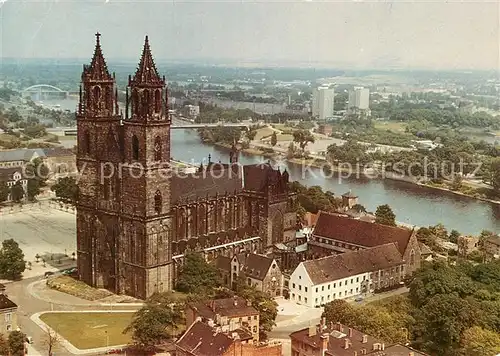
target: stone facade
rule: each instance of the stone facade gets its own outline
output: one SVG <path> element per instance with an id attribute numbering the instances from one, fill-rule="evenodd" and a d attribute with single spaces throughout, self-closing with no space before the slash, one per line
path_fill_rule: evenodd
<path id="1" fill-rule="evenodd" d="M 152 57 L 147 36 L 137 72 L 130 76 L 126 94 L 125 114 L 119 110 L 115 78 L 108 71 L 100 45 L 100 34 L 97 41 L 91 65 L 84 66 L 77 117 L 78 139 L 77 165 L 79 173 L 77 212 L 77 249 L 79 278 L 90 285 L 144 299 L 156 292 L 172 290 L 177 269 L 186 251 L 201 251 L 210 259 L 222 254 L 229 255 L 242 251 L 257 252 L 274 243 L 283 241 L 294 233 L 295 219 L 293 196 L 288 190 L 288 173 L 282 173 L 268 165 L 238 167 L 237 148 L 233 147 L 229 164 L 211 164 L 190 175 L 177 176 L 171 164 L 170 145 L 170 121 L 165 78 L 159 76 Z M 250 176 L 243 186 L 242 171 Z"/>

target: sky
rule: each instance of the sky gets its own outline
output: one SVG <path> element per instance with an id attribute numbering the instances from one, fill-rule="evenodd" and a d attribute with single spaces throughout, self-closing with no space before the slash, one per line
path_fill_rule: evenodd
<path id="1" fill-rule="evenodd" d="M 431 1 L 345 1 L 291 0 L 287 1 L 235 0 L 204 1 L 200 0 L 98 0 L 0 0 L 0 54 L 5 58 L 67 58 L 90 59 L 95 43 L 94 34 L 99 30 L 104 54 L 108 61 L 139 59 L 145 34 L 149 35 L 153 55 L 158 60 L 180 61 L 185 60 L 230 61 L 240 65 L 295 65 L 304 67 L 327 66 L 359 68 L 478 69 L 498 69 L 500 65 L 500 1 L 483 1 L 463 2 L 439 0 Z"/>

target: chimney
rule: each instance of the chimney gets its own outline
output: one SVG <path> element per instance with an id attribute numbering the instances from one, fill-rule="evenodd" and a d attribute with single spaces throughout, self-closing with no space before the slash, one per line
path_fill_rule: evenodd
<path id="1" fill-rule="evenodd" d="M 367 335 L 363 335 L 362 342 L 363 343 L 367 343 L 368 339 Z"/>
<path id="2" fill-rule="evenodd" d="M 316 335 L 316 326 L 311 326 L 309 327 L 308 336 L 311 337 L 312 337 Z"/>
<path id="3" fill-rule="evenodd" d="M 235 295 L 233 298 L 233 302 L 234 306 L 237 306 L 238 305 L 237 301 L 237 297 Z"/>
<path id="4" fill-rule="evenodd" d="M 248 307 L 251 307 L 252 305 L 251 301 L 250 300 L 246 300 L 248 301 L 246 302 Z"/>
<path id="5" fill-rule="evenodd" d="M 350 328 L 349 327 L 348 332 L 349 337 L 352 337 L 353 335 L 353 330 L 354 329 Z"/>
<path id="6" fill-rule="evenodd" d="M 344 349 L 348 349 L 350 344 L 349 339 L 345 338 L 344 341 Z"/>
<path id="7" fill-rule="evenodd" d="M 320 326 L 321 330 L 325 329 L 326 327 L 326 317 L 322 317 L 321 319 Z"/>
<path id="8" fill-rule="evenodd" d="M 320 352 L 323 356 L 328 348 L 329 334 L 327 333 L 323 333 L 321 336 L 321 350 Z"/>
<path id="9" fill-rule="evenodd" d="M 357 351 L 354 351 L 354 356 L 358 356 L 358 355 Z"/>
<path id="10" fill-rule="evenodd" d="M 215 302 L 216 301 L 212 300 L 211 299 L 210 304 L 209 306 L 212 311 L 215 311 Z"/>
<path id="11" fill-rule="evenodd" d="M 382 343 L 381 346 L 381 350 L 384 351 L 385 349 L 385 343 Z"/>

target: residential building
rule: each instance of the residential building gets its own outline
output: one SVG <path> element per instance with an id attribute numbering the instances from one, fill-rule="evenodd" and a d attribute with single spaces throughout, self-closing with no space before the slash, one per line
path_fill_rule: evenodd
<path id="1" fill-rule="evenodd" d="M 21 184 L 24 190 L 24 194 L 26 195 L 27 191 L 28 180 L 26 176 L 23 175 L 23 167 L 14 167 L 10 168 L 0 168 L 0 182 L 6 182 L 7 186 L 10 188 L 17 184 Z M 10 192 L 7 198 L 7 202 L 12 201 L 12 195 Z"/>
<path id="2" fill-rule="evenodd" d="M 348 107 L 347 114 L 359 114 L 363 115 L 367 117 L 371 115 L 369 108 L 369 89 L 361 87 L 356 87 L 349 91 L 348 100 Z"/>
<path id="3" fill-rule="evenodd" d="M 222 332 L 218 329 L 207 324 L 197 320 L 191 325 L 176 343 L 176 355 L 179 356 L 271 356 L 282 356 L 282 344 L 277 342 L 273 343 L 256 343 L 249 339 L 247 335 L 239 331 L 227 332 Z"/>
<path id="4" fill-rule="evenodd" d="M 17 318 L 17 309 L 19 307 L 4 294 L 5 290 L 5 286 L 2 284 L 0 284 L 0 334 L 2 334 L 18 329 Z"/>
<path id="5" fill-rule="evenodd" d="M 45 164 L 48 168 L 51 174 L 51 178 L 56 179 L 69 174 L 77 172 L 76 161 L 76 156 L 72 150 L 66 148 L 60 147 L 53 147 L 55 148 L 50 148 L 40 149 L 43 153 L 42 158 Z"/>
<path id="6" fill-rule="evenodd" d="M 187 115 L 191 118 L 197 118 L 200 114 L 200 107 L 197 105 L 186 105 L 185 108 L 187 112 Z"/>
<path id="7" fill-rule="evenodd" d="M 378 356 L 429 356 L 425 354 L 405 346 L 397 344 L 387 345 L 384 341 L 363 333 L 362 332 L 339 323 L 326 323 L 325 317 L 321 319 L 321 324 L 303 329 L 290 334 L 291 344 L 291 356 L 359 356 L 363 355 Z"/>
<path id="8" fill-rule="evenodd" d="M 318 129 L 318 133 L 327 136 L 331 136 L 333 131 L 333 129 L 331 125 L 327 125 L 326 124 L 322 125 L 319 125 Z"/>
<path id="9" fill-rule="evenodd" d="M 319 87 L 313 90 L 312 109 L 312 116 L 319 120 L 323 121 L 333 117 L 334 107 L 334 94 L 335 96 L 334 88 L 326 87 Z"/>
<path id="10" fill-rule="evenodd" d="M 0 169 L 5 168 L 22 167 L 28 162 L 29 162 L 33 159 L 38 156 L 35 150 L 31 149 L 16 149 L 10 150 L 0 151 Z"/>
<path id="11" fill-rule="evenodd" d="M 494 259 L 500 258 L 500 235 L 495 236 L 484 239 L 484 250 L 488 258 L 496 258 Z"/>
<path id="12" fill-rule="evenodd" d="M 458 255 L 462 257 L 466 257 L 468 255 L 472 252 L 478 250 L 479 244 L 479 238 L 474 236 L 459 236 L 457 239 Z"/>
<path id="13" fill-rule="evenodd" d="M 197 320 L 204 322 L 213 327 L 217 327 L 223 332 L 231 332 L 239 330 L 245 330 L 255 342 L 259 342 L 259 313 L 251 304 L 251 303 L 240 297 L 234 297 L 232 298 L 217 299 L 196 303 L 189 303 L 186 307 L 186 324 L 190 325 Z"/>
<path id="14" fill-rule="evenodd" d="M 242 278 L 247 284 L 252 286 L 259 290 L 267 293 L 273 296 L 281 296 L 283 288 L 283 275 L 277 261 L 273 258 L 258 254 L 252 253 L 241 253 L 233 256 L 234 257 L 219 256 L 215 263 L 222 275 L 224 283 L 227 287 L 232 288 L 236 282 L 237 278 Z"/>
<path id="15" fill-rule="evenodd" d="M 308 242 L 308 250 L 309 258 L 316 258 L 360 249 L 373 247 L 389 243 L 395 243 L 405 262 L 405 274 L 411 274 L 420 267 L 421 261 L 421 254 L 419 245 L 416 236 L 416 231 L 401 227 L 388 226 L 366 221 L 363 219 L 353 219 L 349 217 L 321 211 L 311 237 Z"/>
<path id="16" fill-rule="evenodd" d="M 289 284 L 291 300 L 299 304 L 314 307 L 320 306 L 337 299 L 353 298 L 360 295 L 382 289 L 399 286 L 405 275 L 405 265 L 400 253 L 397 248 L 395 243 L 390 243 L 371 248 L 358 250 L 307 261 L 301 262 L 291 275 Z"/>

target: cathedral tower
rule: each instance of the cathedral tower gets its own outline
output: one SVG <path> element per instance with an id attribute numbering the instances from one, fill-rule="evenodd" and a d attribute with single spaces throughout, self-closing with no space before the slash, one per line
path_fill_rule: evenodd
<path id="1" fill-rule="evenodd" d="M 78 269 L 81 279 L 91 285 L 116 290 L 117 286 L 117 268 L 116 255 L 119 231 L 119 222 L 117 215 L 120 209 L 120 186 L 117 172 L 121 158 L 120 153 L 119 140 L 120 120 L 114 76 L 110 76 L 100 45 L 100 34 L 96 33 L 95 51 L 90 65 L 84 65 L 81 81 L 80 92 L 80 98 L 76 116 L 78 132 L 77 143 L 77 164 L 80 176 L 77 210 L 77 241 Z"/>
<path id="2" fill-rule="evenodd" d="M 170 118 L 168 114 L 167 93 L 164 78 L 160 78 L 154 63 L 147 35 L 142 54 L 135 76 L 129 76 L 125 117 L 123 124 L 123 142 L 124 164 L 122 171 L 122 233 L 120 246 L 121 264 L 121 274 L 123 281 L 120 292 L 145 299 L 155 292 L 160 292 L 172 289 L 171 245 L 170 186 L 171 179 L 170 156 Z"/>

